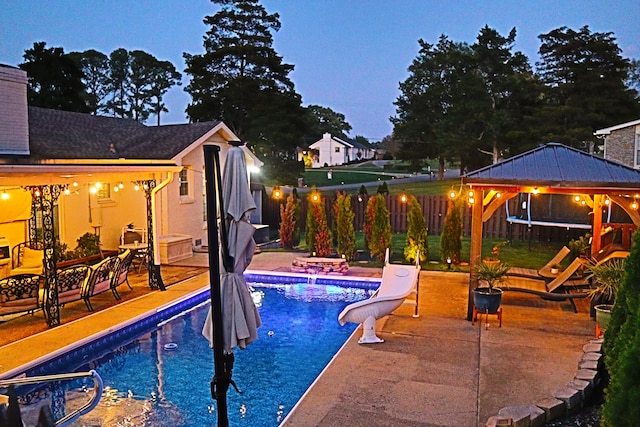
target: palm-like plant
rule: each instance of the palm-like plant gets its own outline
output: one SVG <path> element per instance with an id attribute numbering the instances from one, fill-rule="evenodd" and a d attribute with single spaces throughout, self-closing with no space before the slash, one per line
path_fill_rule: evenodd
<path id="1" fill-rule="evenodd" d="M 502 262 L 496 263 L 488 263 L 480 262 L 473 268 L 478 281 L 482 281 L 487 283 L 489 288 L 489 293 L 493 293 L 495 288 L 499 285 L 508 281 L 507 273 L 510 267 L 510 266 Z"/>

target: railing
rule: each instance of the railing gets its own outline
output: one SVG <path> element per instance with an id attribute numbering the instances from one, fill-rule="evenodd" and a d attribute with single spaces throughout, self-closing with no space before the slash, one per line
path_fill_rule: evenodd
<path id="1" fill-rule="evenodd" d="M 103 383 L 102 379 L 96 371 L 92 370 L 88 372 L 72 373 L 39 376 L 0 380 L 0 387 L 7 387 L 11 385 L 17 386 L 31 384 L 36 384 L 54 381 L 65 380 L 88 377 L 93 378 L 94 384 L 94 394 L 92 398 L 79 408 L 55 422 L 55 426 L 69 426 L 81 416 L 88 413 L 96 407 L 100 400 L 103 390 Z"/>

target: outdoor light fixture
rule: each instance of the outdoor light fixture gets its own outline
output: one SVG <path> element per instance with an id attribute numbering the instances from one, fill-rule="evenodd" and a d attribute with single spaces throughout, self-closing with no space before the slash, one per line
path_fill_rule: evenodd
<path id="1" fill-rule="evenodd" d="M 581 196 L 578 195 L 574 196 L 575 203 L 576 202 L 580 202 L 581 198 Z"/>
<path id="2" fill-rule="evenodd" d="M 115 191 L 113 192 L 118 192 L 119 191 L 119 187 L 118 186 L 114 186 L 113 190 Z"/>
<path id="3" fill-rule="evenodd" d="M 452 264 L 452 260 L 451 257 L 447 257 L 446 260 L 447 268 L 450 269 Z"/>
<path id="4" fill-rule="evenodd" d="M 611 202 L 609 198 L 608 197 L 604 199 L 604 205 L 609 206 Z"/>
<path id="5" fill-rule="evenodd" d="M 70 195 L 71 191 L 70 192 L 69 188 L 65 188 L 64 190 L 64 194 L 66 195 Z"/>
<path id="6" fill-rule="evenodd" d="M 272 197 L 277 200 L 281 198 L 282 196 L 282 192 L 280 187 L 279 186 L 275 186 L 273 189 L 272 193 Z"/>
<path id="7" fill-rule="evenodd" d="M 474 204 L 475 202 L 474 194 L 473 190 L 469 190 L 468 196 L 468 200 L 469 204 Z"/>
<path id="8" fill-rule="evenodd" d="M 89 189 L 89 192 L 92 194 L 96 194 L 98 190 L 95 186 L 91 186 Z"/>
<path id="9" fill-rule="evenodd" d="M 315 202 L 318 202 L 319 200 L 319 196 L 317 192 L 314 192 L 312 196 L 312 200 Z"/>
<path id="10" fill-rule="evenodd" d="M 456 192 L 453 190 L 451 190 L 449 194 L 449 196 L 451 199 L 455 199 L 456 195 Z"/>
<path id="11" fill-rule="evenodd" d="M 400 200 L 402 203 L 406 203 L 408 199 L 408 198 L 405 192 L 403 191 L 400 196 Z"/>
<path id="12" fill-rule="evenodd" d="M 534 187 L 533 191 L 531 192 L 535 195 L 537 195 L 539 191 L 538 188 L 539 187 Z"/>
<path id="13" fill-rule="evenodd" d="M 124 185 L 121 181 L 117 186 L 117 188 L 122 189 L 124 188 Z"/>
<path id="14" fill-rule="evenodd" d="M 7 193 L 7 192 L 3 190 L 3 191 L 0 197 L 3 200 L 8 200 L 10 197 L 9 193 Z"/>
<path id="15" fill-rule="evenodd" d="M 634 210 L 637 210 L 638 209 L 638 205 L 637 201 L 634 200 L 631 204 L 631 208 Z"/>
<path id="16" fill-rule="evenodd" d="M 138 184 L 135 184 L 134 186 L 134 190 L 137 191 L 139 191 L 140 187 Z"/>
<path id="17" fill-rule="evenodd" d="M 36 197 L 40 197 L 41 194 L 39 190 L 36 190 L 34 194 L 35 194 Z"/>

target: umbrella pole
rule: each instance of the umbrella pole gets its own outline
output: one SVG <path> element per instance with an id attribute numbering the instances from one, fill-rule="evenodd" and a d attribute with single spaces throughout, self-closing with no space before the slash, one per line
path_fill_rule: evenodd
<path id="1" fill-rule="evenodd" d="M 230 375 L 225 368 L 225 357 L 224 353 L 220 275 L 220 268 L 219 261 L 220 257 L 217 218 L 217 202 L 219 198 L 222 212 L 222 195 L 216 191 L 216 178 L 220 178 L 220 170 L 219 147 L 215 145 L 204 145 L 204 150 L 207 212 L 208 246 L 211 306 L 213 325 L 213 338 L 214 374 L 211 384 L 211 396 L 216 400 L 218 413 L 217 420 L 218 427 L 228 427 L 227 391 L 230 383 Z M 221 222 L 224 228 L 224 217 Z M 214 169 L 218 172 L 214 175 Z"/>

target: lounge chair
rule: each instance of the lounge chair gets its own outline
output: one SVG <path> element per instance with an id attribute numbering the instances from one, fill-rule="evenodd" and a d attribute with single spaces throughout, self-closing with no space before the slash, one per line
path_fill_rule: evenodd
<path id="1" fill-rule="evenodd" d="M 539 270 L 516 267 L 511 267 L 506 275 L 512 276 L 529 278 L 536 279 L 540 279 L 544 277 L 548 277 L 552 267 L 555 265 L 560 264 L 563 259 L 571 252 L 567 246 L 563 246 L 555 256 L 551 259 Z"/>
<path id="2" fill-rule="evenodd" d="M 575 277 L 579 270 L 587 265 L 587 261 L 581 258 L 575 258 L 572 262 L 566 269 L 558 273 L 557 277 L 550 281 L 545 283 L 546 291 L 540 291 L 532 289 L 517 287 L 512 287 L 507 284 L 501 285 L 500 288 L 504 291 L 524 292 L 540 296 L 543 300 L 560 301 L 570 300 L 575 312 L 577 311 L 574 300 L 576 298 L 584 298 L 588 297 L 588 293 L 584 292 L 578 293 L 569 293 L 570 288 L 589 285 L 588 278 L 583 276 Z"/>
<path id="3" fill-rule="evenodd" d="M 420 269 L 419 256 L 416 256 L 416 266 L 389 263 L 389 253 L 387 248 L 381 284 L 374 295 L 369 299 L 349 304 L 340 314 L 338 318 L 339 323 L 343 325 L 347 322 L 362 323 L 363 329 L 363 336 L 358 340 L 360 344 L 373 343 L 379 343 L 385 341 L 375 335 L 375 320 L 389 314 L 399 307 L 410 294 L 416 291 Z"/>

